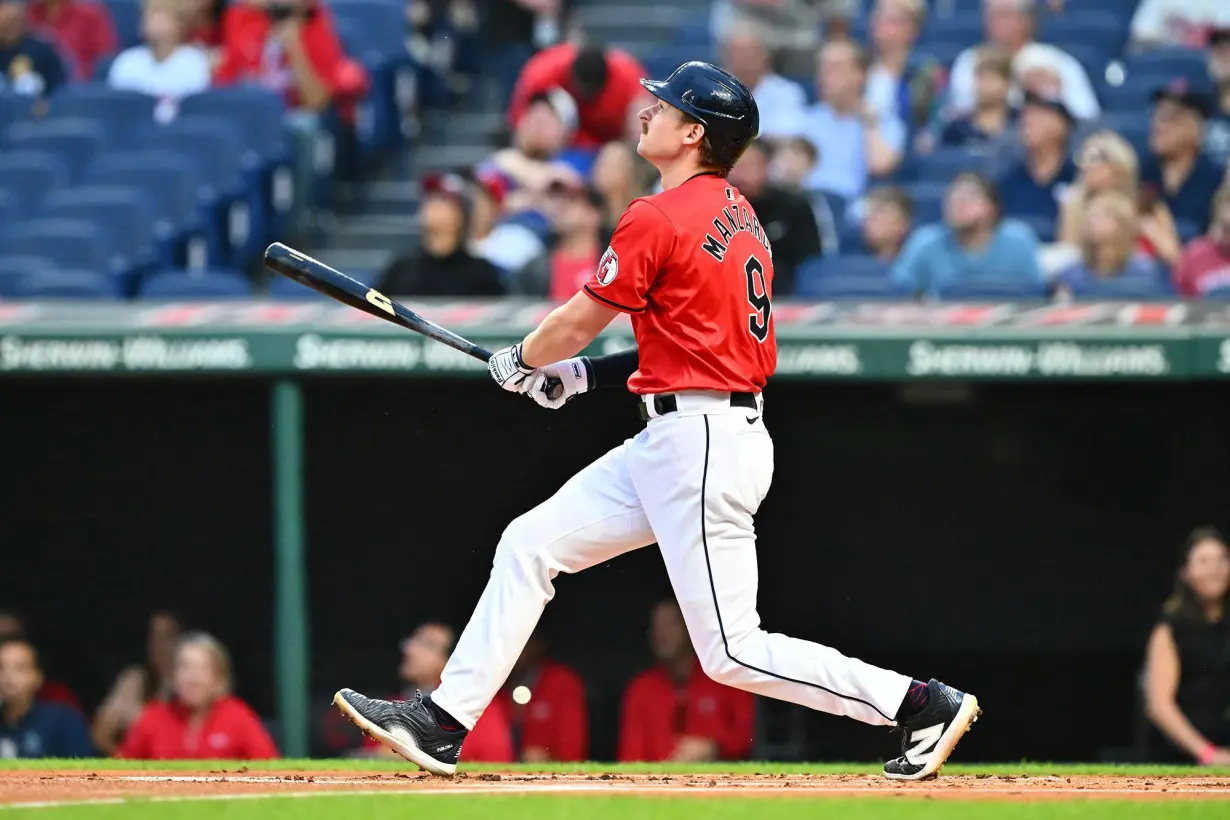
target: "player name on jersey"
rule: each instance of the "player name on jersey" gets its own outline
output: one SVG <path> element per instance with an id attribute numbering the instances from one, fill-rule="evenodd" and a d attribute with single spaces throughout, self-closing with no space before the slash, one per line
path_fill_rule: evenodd
<path id="1" fill-rule="evenodd" d="M 727 247 L 736 234 L 742 232 L 751 234 L 769 253 L 771 259 L 772 251 L 769 241 L 758 219 L 752 215 L 747 207 L 733 204 L 722 209 L 720 216 L 714 218 L 712 222 L 718 234 L 716 238 L 711 234 L 707 234 L 701 248 L 719 262 L 723 260 Z M 728 196 L 731 189 L 727 188 Z"/>

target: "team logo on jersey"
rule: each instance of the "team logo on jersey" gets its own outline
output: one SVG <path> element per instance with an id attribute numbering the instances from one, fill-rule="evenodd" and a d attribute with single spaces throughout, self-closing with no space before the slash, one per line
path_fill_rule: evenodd
<path id="1" fill-rule="evenodd" d="M 604 286 L 609 284 L 615 279 L 618 274 L 619 262 L 616 252 L 609 246 L 599 261 L 596 273 L 596 279 L 599 285 Z"/>

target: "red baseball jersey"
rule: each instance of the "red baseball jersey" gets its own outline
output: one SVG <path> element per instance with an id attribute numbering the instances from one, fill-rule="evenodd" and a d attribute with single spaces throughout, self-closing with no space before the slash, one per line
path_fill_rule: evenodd
<path id="1" fill-rule="evenodd" d="M 750 204 L 726 179 L 705 172 L 675 188 L 633 201 L 620 219 L 611 242 L 583 292 L 600 303 L 630 314 L 639 350 L 639 368 L 628 381 L 629 391 L 640 394 L 670 393 L 685 390 L 760 392 L 776 367 L 776 343 L 771 306 L 773 270 L 770 243 Z"/>

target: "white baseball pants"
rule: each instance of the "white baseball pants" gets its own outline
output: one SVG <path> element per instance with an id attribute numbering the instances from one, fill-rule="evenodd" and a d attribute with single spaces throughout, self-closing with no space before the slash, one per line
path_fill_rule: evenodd
<path id="1" fill-rule="evenodd" d="M 828 647 L 762 630 L 756 608 L 758 579 L 753 516 L 771 486 L 774 447 L 759 409 L 730 407 L 728 394 L 689 393 L 677 395 L 679 410 L 650 420 L 645 429 L 575 475 L 551 498 L 512 522 L 502 535 L 488 583 L 431 699 L 470 729 L 500 689 L 554 594 L 553 579 L 559 572 L 574 573 L 657 542 L 702 668 L 713 679 L 731 686 L 875 725 L 891 724 L 912 679 L 850 658 Z"/>

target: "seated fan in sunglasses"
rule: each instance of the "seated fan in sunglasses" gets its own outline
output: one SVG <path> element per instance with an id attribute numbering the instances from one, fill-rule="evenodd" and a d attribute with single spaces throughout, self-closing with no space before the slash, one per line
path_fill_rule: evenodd
<path id="1" fill-rule="evenodd" d="M 1079 176 L 1063 202 L 1057 240 L 1063 244 L 1080 245 L 1091 201 L 1099 195 L 1111 192 L 1121 193 L 1137 204 L 1139 225 L 1137 251 L 1166 265 L 1173 264 L 1183 249 L 1173 217 L 1166 203 L 1159 198 L 1155 188 L 1140 185 L 1138 159 L 1131 145 L 1117 134 L 1102 130 L 1087 138 L 1078 155 Z"/>

